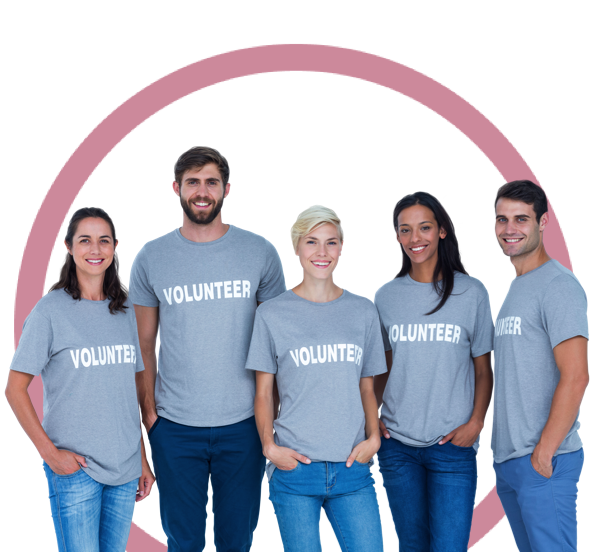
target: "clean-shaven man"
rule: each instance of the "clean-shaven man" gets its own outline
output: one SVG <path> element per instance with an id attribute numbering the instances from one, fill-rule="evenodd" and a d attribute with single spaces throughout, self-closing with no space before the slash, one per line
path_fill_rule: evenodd
<path id="1" fill-rule="evenodd" d="M 542 189 L 529 180 L 509 182 L 499 189 L 496 200 L 496 236 L 505 255 L 509 256 L 516 270 L 516 275 L 496 321 L 494 349 L 495 355 L 495 396 L 492 444 L 498 492 L 520 552 L 576 551 L 577 547 L 576 520 L 577 485 L 584 460 L 582 444 L 577 431 L 579 427 L 578 413 L 588 380 L 587 350 L 588 332 L 586 294 L 572 272 L 548 256 L 543 244 L 543 232 L 550 222 L 546 196 Z"/>
<path id="2" fill-rule="evenodd" d="M 142 357 L 147 371 L 138 392 L 143 422 L 148 432 L 159 490 L 162 525 L 167 536 L 169 552 L 197 552 L 204 549 L 208 483 L 210 478 L 213 491 L 214 537 L 218 552 L 244 552 L 250 550 L 253 532 L 257 524 L 265 462 L 254 418 L 255 377 L 245 367 L 257 305 L 286 291 L 281 263 L 275 248 L 262 237 L 222 222 L 221 207 L 230 190 L 228 162 L 215 149 L 196 146 L 180 156 L 175 166 L 174 192 L 179 196 L 184 215 L 182 227 L 145 245 L 135 259 L 131 272 L 130 296 L 135 306 Z M 157 333 L 160 327 L 160 346 L 158 368 L 155 352 Z"/>

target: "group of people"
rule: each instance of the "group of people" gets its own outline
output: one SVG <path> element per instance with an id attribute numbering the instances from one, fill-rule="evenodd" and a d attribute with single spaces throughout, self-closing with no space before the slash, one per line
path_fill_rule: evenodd
<path id="1" fill-rule="evenodd" d="M 119 280 L 115 228 L 108 214 L 100 208 L 82 208 L 72 216 L 65 240 L 68 253 L 58 281 L 29 314 L 11 366 L 6 393 L 15 415 L 43 458 L 59 551 L 64 552 L 124 552 L 135 502 L 147 497 L 154 482 L 141 435 L 140 418 L 147 431 L 159 491 L 161 519 L 170 552 L 203 551 L 209 478 L 213 489 L 214 537 L 218 552 L 249 551 L 258 521 L 262 478 L 266 474 L 285 552 L 320 552 L 319 519 L 323 507 L 343 551 L 382 552 L 383 540 L 378 503 L 370 468 L 376 453 L 402 552 L 467 551 L 477 483 L 476 454 L 493 387 L 495 391 L 492 444 L 498 492 L 520 551 L 576 551 L 576 494 L 583 458 L 577 413 L 588 381 L 586 295 L 574 275 L 546 254 L 542 237 L 550 218 L 543 189 L 527 180 L 507 183 L 498 190 L 496 201 L 496 236 L 504 254 L 510 257 L 517 273 L 494 326 L 486 287 L 463 267 L 453 223 L 438 199 L 423 191 L 404 196 L 395 207 L 392 218 L 403 261 L 399 274 L 377 292 L 374 303 L 337 286 L 332 277 L 343 249 L 344 235 L 339 217 L 329 207 L 313 206 L 300 213 L 291 230 L 293 248 L 303 269 L 303 280 L 287 292 L 278 251 L 263 237 L 222 222 L 221 207 L 230 190 L 228 162 L 213 148 L 194 147 L 179 157 L 173 187 L 184 211 L 182 227 L 143 246 L 133 264 L 128 292 Z M 44 420 L 39 422 L 26 389 L 34 376 L 41 374 L 44 387 Z M 160 353 L 156 358 L 156 341 L 160 330 Z"/>

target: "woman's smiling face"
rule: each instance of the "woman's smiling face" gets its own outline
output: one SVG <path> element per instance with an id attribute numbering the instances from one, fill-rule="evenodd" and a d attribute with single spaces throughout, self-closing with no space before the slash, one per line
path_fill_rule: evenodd
<path id="1" fill-rule="evenodd" d="M 446 231 L 442 228 L 440 229 L 433 213 L 428 207 L 421 205 L 414 205 L 401 211 L 398 217 L 398 226 L 397 239 L 413 264 L 420 264 L 434 258 L 437 260 L 437 253 L 439 240 L 446 238 Z"/>
<path id="2" fill-rule="evenodd" d="M 339 256 L 341 255 L 342 245 L 337 227 L 334 224 L 328 223 L 310 231 L 300 239 L 297 251 L 302 266 L 306 274 L 318 279 L 325 279 L 330 277 L 338 262 Z"/>
<path id="3" fill-rule="evenodd" d="M 109 224 L 101 218 L 93 217 L 89 217 L 80 221 L 74 234 L 71 247 L 67 246 L 73 257 L 77 270 L 78 275 L 85 275 L 95 277 L 102 275 L 111 264 L 114 258 L 115 248 L 117 243 L 113 238 Z"/>

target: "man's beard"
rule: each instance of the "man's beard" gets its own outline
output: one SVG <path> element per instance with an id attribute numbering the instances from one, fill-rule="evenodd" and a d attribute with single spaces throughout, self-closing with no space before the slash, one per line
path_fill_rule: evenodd
<path id="1" fill-rule="evenodd" d="M 213 222 L 220 212 L 223 204 L 224 197 L 223 197 L 215 203 L 210 211 L 205 212 L 199 211 L 195 211 L 193 207 L 190 206 L 189 202 L 186 201 L 180 196 L 180 202 L 183 209 L 188 218 L 195 224 L 206 225 Z M 195 198 L 195 202 L 200 202 L 213 203 L 209 200 L 200 198 Z"/>

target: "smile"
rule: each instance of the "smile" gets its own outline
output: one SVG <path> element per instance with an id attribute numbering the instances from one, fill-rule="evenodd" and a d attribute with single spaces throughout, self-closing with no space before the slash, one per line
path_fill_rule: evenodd
<path id="1" fill-rule="evenodd" d="M 104 260 L 105 259 L 85 259 L 87 263 L 92 264 L 90 265 L 96 266 L 100 265 Z"/>
<path id="2" fill-rule="evenodd" d="M 318 268 L 321 269 L 327 268 L 331 263 L 331 261 L 311 261 L 312 264 Z"/>
<path id="3" fill-rule="evenodd" d="M 422 246 L 417 246 L 413 248 L 409 248 L 413 253 L 417 254 L 422 252 L 427 246 L 425 245 L 420 245 Z"/>
<path id="4" fill-rule="evenodd" d="M 204 202 L 195 202 L 193 203 L 197 208 L 202 209 L 204 209 L 210 205 L 210 203 Z"/>
<path id="5" fill-rule="evenodd" d="M 505 242 L 509 243 L 516 243 L 522 240 L 524 238 L 503 238 Z"/>

